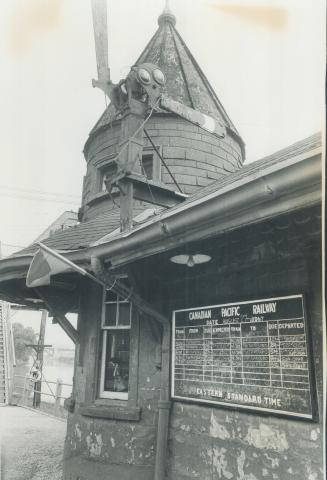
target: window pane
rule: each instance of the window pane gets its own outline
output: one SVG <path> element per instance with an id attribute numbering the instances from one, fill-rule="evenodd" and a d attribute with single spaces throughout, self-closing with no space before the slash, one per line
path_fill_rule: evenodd
<path id="1" fill-rule="evenodd" d="M 115 303 L 111 304 L 106 304 L 105 307 L 105 326 L 116 326 L 116 322 L 117 304 Z"/>
<path id="2" fill-rule="evenodd" d="M 105 362 L 104 383 L 104 391 L 123 392 L 128 392 L 129 366 L 129 358 L 130 336 L 129 331 L 124 330 L 124 331 L 107 332 L 106 358 Z"/>
<path id="3" fill-rule="evenodd" d="M 123 326 L 127 326 L 130 325 L 130 320 L 131 304 L 129 303 L 120 303 L 118 306 L 118 324 Z"/>
<path id="4" fill-rule="evenodd" d="M 117 295 L 113 292 L 111 291 L 113 290 L 107 290 L 106 292 L 106 296 L 105 301 L 107 302 L 111 301 L 109 302 L 116 302 L 117 300 Z"/>
<path id="5" fill-rule="evenodd" d="M 153 179 L 153 155 L 151 154 L 149 155 L 143 155 L 142 158 L 142 165 L 145 175 L 149 180 Z"/>
<path id="6" fill-rule="evenodd" d="M 112 179 L 114 175 L 117 171 L 117 164 L 114 162 L 113 162 L 103 171 L 102 176 L 102 190 L 105 191 L 106 189 L 105 181 L 104 181 L 107 176 L 108 179 Z"/>

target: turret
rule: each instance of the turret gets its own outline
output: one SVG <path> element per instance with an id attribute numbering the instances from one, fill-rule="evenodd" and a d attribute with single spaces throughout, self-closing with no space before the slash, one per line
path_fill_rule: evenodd
<path id="1" fill-rule="evenodd" d="M 147 122 L 146 129 L 156 149 L 164 159 L 163 163 L 146 135 L 143 135 L 143 148 L 141 162 L 141 168 L 150 183 L 162 184 L 176 191 L 176 181 L 184 195 L 191 194 L 221 177 L 240 168 L 244 160 L 244 143 L 211 86 L 175 27 L 176 19 L 167 6 L 158 19 L 159 28 L 135 63 L 136 66 L 146 63 L 156 64 L 163 72 L 166 78 L 165 92 L 173 99 L 190 108 L 211 116 L 226 128 L 225 138 L 220 138 L 176 115 L 157 108 Z M 113 189 L 110 195 L 107 191 L 104 180 L 115 175 L 117 168 L 116 157 L 120 150 L 123 137 L 121 126 L 122 115 L 109 105 L 90 133 L 84 149 L 87 168 L 83 189 L 83 199 L 80 218 L 83 222 L 119 205 L 119 189 Z M 151 206 L 148 202 L 134 200 L 134 214 Z M 156 203 L 156 199 L 151 196 L 151 203 Z"/>

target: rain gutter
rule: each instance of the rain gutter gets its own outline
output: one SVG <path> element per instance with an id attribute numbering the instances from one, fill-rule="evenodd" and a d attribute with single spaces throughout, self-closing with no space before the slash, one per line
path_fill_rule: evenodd
<path id="1" fill-rule="evenodd" d="M 89 264 L 92 256 L 110 261 L 113 266 L 120 266 L 142 258 L 176 248 L 186 242 L 196 241 L 216 235 L 285 213 L 321 203 L 322 194 L 321 187 L 322 168 L 321 149 L 313 150 L 247 175 L 203 197 L 179 205 L 152 218 L 129 232 L 115 236 L 102 244 L 97 244 L 84 249 L 67 252 L 66 257 L 70 260 L 79 264 Z M 0 281 L 25 277 L 32 255 L 4 259 L 0 261 Z"/>
<path id="2" fill-rule="evenodd" d="M 91 247 L 85 250 L 85 255 L 95 256 L 103 260 L 109 260 L 113 266 L 123 265 L 133 261 L 177 247 L 186 242 L 199 240 L 273 217 L 280 214 L 321 203 L 321 156 L 318 151 L 315 156 L 311 155 L 299 161 L 289 160 L 283 164 L 283 168 L 279 165 L 255 173 L 221 189 L 203 198 L 173 208 L 126 234 L 110 240 L 109 242 Z"/>
<path id="3" fill-rule="evenodd" d="M 223 233 L 252 223 L 256 223 L 281 214 L 320 203 L 322 195 L 321 190 L 321 176 L 322 168 L 320 151 L 315 153 L 311 152 L 265 168 L 261 171 L 253 171 L 215 191 L 205 196 L 174 207 L 126 234 L 121 234 L 102 244 L 95 245 L 82 251 L 67 252 L 67 259 L 77 263 L 90 263 L 92 256 L 104 261 L 109 260 L 113 266 L 123 265 L 133 261 L 177 247 L 183 243 L 198 240 Z M 162 374 L 161 397 L 158 404 L 158 424 L 154 480 L 164 480 L 165 474 L 170 404 L 169 395 L 169 350 L 170 330 L 168 322 L 163 328 L 162 352 Z M 16 278 L 24 276 L 22 269 L 26 272 L 31 260 L 31 255 L 7 259 L 0 262 L 0 277 L 2 281 L 6 278 Z"/>

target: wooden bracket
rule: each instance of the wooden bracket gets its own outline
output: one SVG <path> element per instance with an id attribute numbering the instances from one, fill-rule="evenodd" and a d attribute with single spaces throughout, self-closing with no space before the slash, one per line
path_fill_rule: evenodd
<path id="1" fill-rule="evenodd" d="M 40 288 L 37 288 L 36 291 L 38 295 L 42 300 L 47 308 L 51 316 L 53 316 L 53 323 L 58 323 L 65 332 L 76 345 L 80 342 L 80 337 L 78 331 L 74 328 L 65 315 L 68 312 L 60 312 L 51 304 L 51 300 L 47 297 L 46 293 L 41 291 Z"/>
<path id="2" fill-rule="evenodd" d="M 102 261 L 97 257 L 91 257 L 91 263 L 93 271 L 97 277 L 104 281 L 116 294 L 121 296 L 124 298 L 129 298 L 130 302 L 141 312 L 148 315 L 158 322 L 162 325 L 170 325 L 169 319 L 164 315 L 160 312 L 155 309 L 150 303 L 145 300 L 138 294 L 134 291 L 126 286 L 119 280 L 108 273 L 105 268 Z"/>
<path id="3" fill-rule="evenodd" d="M 53 317 L 55 321 L 55 323 L 58 323 L 65 332 L 76 345 L 80 342 L 80 337 L 78 332 L 72 325 L 64 314 L 57 313 L 53 312 Z"/>

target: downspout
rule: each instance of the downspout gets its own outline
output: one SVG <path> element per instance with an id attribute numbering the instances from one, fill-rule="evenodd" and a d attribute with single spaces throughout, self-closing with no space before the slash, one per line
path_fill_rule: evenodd
<path id="1" fill-rule="evenodd" d="M 161 378 L 161 382 L 160 399 L 158 403 L 158 424 L 156 448 L 155 468 L 154 475 L 154 480 L 164 480 L 165 476 L 166 462 L 168 446 L 169 418 L 171 404 L 169 392 L 170 355 L 170 343 L 171 327 L 169 322 L 163 325 L 162 342 Z"/>

